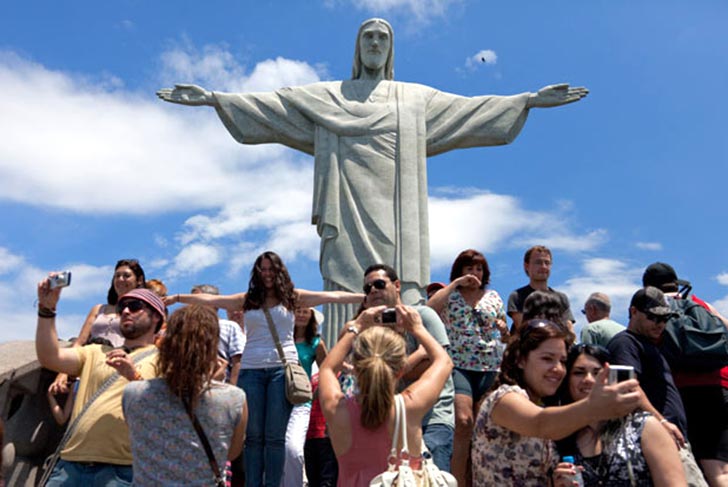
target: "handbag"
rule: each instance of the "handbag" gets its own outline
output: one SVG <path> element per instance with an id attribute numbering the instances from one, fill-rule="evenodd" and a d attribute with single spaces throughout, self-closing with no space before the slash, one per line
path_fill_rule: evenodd
<path id="1" fill-rule="evenodd" d="M 284 365 L 285 385 L 286 398 L 291 404 L 295 405 L 305 403 L 311 401 L 313 397 L 310 380 L 306 372 L 299 362 L 291 362 L 286 359 L 280 342 L 279 337 L 268 308 L 263 308 L 270 332 L 274 340 L 279 357 Z"/>
<path id="2" fill-rule="evenodd" d="M 221 472 L 213 453 L 208 439 L 199 421 L 189 405 L 186 401 L 183 401 L 184 407 L 192 422 L 196 432 L 202 444 L 208 459 L 213 475 L 213 479 L 215 487 L 226 487 L 226 478 Z"/>
<path id="3" fill-rule="evenodd" d="M 423 441 L 422 446 L 423 457 L 421 470 L 417 471 L 412 469 L 409 464 L 409 454 L 407 440 L 407 430 L 406 411 L 404 400 L 398 393 L 395 397 L 395 424 L 392 437 L 392 445 L 388 459 L 388 470 L 375 477 L 370 483 L 369 487 L 457 487 L 457 481 L 450 473 L 440 471 L 433 461 Z M 402 448 L 397 453 L 397 440 L 400 436 Z"/>

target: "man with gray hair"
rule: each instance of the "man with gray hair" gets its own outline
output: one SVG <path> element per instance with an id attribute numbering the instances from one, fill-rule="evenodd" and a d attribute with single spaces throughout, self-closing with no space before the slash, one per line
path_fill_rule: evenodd
<path id="1" fill-rule="evenodd" d="M 218 356 L 226 361 L 224 372 L 224 381 L 236 385 L 240 367 L 240 362 L 246 340 L 246 338 L 241 327 L 236 322 L 225 319 L 219 319 L 219 329 Z M 191 294 L 207 294 L 220 295 L 219 290 L 216 286 L 208 284 L 200 284 L 192 287 Z"/>
<path id="2" fill-rule="evenodd" d="M 609 296 L 600 292 L 595 292 L 588 297 L 582 311 L 589 323 L 581 329 L 580 338 L 581 342 L 585 344 L 599 345 L 605 348 L 613 336 L 625 329 L 625 326 L 618 323 L 610 319 L 611 305 Z"/>

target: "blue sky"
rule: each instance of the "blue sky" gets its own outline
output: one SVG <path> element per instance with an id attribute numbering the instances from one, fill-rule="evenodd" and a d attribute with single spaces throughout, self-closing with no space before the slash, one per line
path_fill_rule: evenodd
<path id="1" fill-rule="evenodd" d="M 174 106 L 157 100 L 155 90 L 179 82 L 194 82 L 216 91 L 255 91 L 349 77 L 356 31 L 361 21 L 374 15 L 389 19 L 395 30 L 395 78 L 465 95 L 521 93 L 562 81 L 587 86 L 592 92 L 583 102 L 561 108 L 533 111 L 520 137 L 510 146 L 454 151 L 428 160 L 433 280 L 446 280 L 451 262 L 460 250 L 471 247 L 484 251 L 492 268 L 492 286 L 504 297 L 527 281 L 521 265 L 524 250 L 536 242 L 550 246 L 555 254 L 551 285 L 568 293 L 576 316 L 589 292 L 602 291 L 613 297 L 615 319 L 626 322 L 626 307 L 646 265 L 659 260 L 671 263 L 682 277 L 692 281 L 696 293 L 728 314 L 728 271 L 724 187 L 728 178 L 728 139 L 724 134 L 728 77 L 728 5 L 725 1 L 496 2 L 413 0 L 234 2 L 32 1 L 6 3 L 0 21 L 0 135 L 0 342 L 34 337 L 34 305 L 35 283 L 50 269 L 71 269 L 75 276 L 59 307 L 60 336 L 74 336 L 92 305 L 104 301 L 115 261 L 120 258 L 139 257 L 149 277 L 162 278 L 173 292 L 187 292 L 193 283 L 214 282 L 226 293 L 245 290 L 254 256 L 268 248 L 283 255 L 298 288 L 320 289 L 317 235 L 311 221 L 312 158 L 278 146 L 241 146 L 231 138 L 211 109 Z"/>

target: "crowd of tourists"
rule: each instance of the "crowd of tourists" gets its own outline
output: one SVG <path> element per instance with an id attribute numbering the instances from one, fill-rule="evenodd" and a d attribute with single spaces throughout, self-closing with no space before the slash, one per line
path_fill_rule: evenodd
<path id="1" fill-rule="evenodd" d="M 612 321 L 610 296 L 596 290 L 581 309 L 587 320 L 577 341 L 569 298 L 549 285 L 553 253 L 542 245 L 527 250 L 522 264 L 529 284 L 513 291 L 505 302 L 491 286 L 491 272 L 484 254 L 468 248 L 455 258 L 448 283 L 431 283 L 420 305 L 403 304 L 399 277 L 391 266 L 374 262 L 362 275 L 362 292 L 314 291 L 296 288 L 280 256 L 268 250 L 255 259 L 246 291 L 222 296 L 214 285 L 197 285 L 188 293 L 169 293 L 162 281 L 148 280 L 136 259 L 117 262 L 105 303 L 94 306 L 70 347 L 60 347 L 55 322 L 63 287 L 54 286 L 55 272 L 38 284 L 37 355 L 42 366 L 59 373 L 47 391 L 51 414 L 67 431 L 46 471 L 45 485 L 244 485 L 255 487 L 388 485 L 377 480 L 390 469 L 411 477 L 412 485 L 430 485 L 434 475 L 448 485 L 499 486 L 503 485 L 728 486 L 728 365 L 720 359 L 688 362 L 670 343 L 667 323 L 679 317 L 687 302 L 728 330 L 728 322 L 709 304 L 692 295 L 670 265 L 657 262 L 645 268 L 642 287 L 631 298 L 627 326 Z M 358 314 L 348 323 L 325 323 L 342 331 L 330 351 L 318 333 L 325 319 L 315 307 L 327 303 L 359 305 Z M 311 401 L 290 402 L 287 365 L 300 362 L 312 385 Z"/>

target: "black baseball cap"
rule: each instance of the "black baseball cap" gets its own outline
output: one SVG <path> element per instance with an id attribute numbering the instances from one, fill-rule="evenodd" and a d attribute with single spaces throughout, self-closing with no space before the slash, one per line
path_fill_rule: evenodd
<path id="1" fill-rule="evenodd" d="M 655 287 L 649 286 L 638 290 L 635 294 L 634 294 L 630 303 L 630 306 L 634 306 L 638 311 L 645 313 L 650 313 L 659 316 L 669 316 L 673 314 L 672 310 L 667 302 L 666 298 L 662 291 Z"/>
<path id="2" fill-rule="evenodd" d="M 690 286 L 690 282 L 685 280 L 678 279 L 676 272 L 673 267 L 666 263 L 660 262 L 655 262 L 647 267 L 643 275 L 643 287 L 652 286 L 662 290 L 666 284 L 676 284 L 679 286 Z"/>

